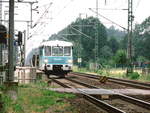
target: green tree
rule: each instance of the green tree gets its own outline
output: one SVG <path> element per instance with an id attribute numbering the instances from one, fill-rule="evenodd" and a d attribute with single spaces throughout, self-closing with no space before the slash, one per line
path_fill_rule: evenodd
<path id="1" fill-rule="evenodd" d="M 98 57 L 102 57 L 103 56 L 103 52 L 101 52 L 101 48 L 103 48 L 107 43 L 107 34 L 105 26 L 99 21 L 99 19 L 93 17 L 89 17 L 84 19 L 78 18 L 77 18 L 75 22 L 73 22 L 68 26 L 57 34 L 61 36 L 63 34 L 66 39 L 70 41 L 74 42 L 74 56 L 73 56 L 76 61 L 79 55 L 82 57 L 82 65 L 85 66 L 86 66 L 89 61 L 94 62 L 95 58 L 94 56 L 95 52 L 95 30 L 96 32 L 95 25 L 96 21 L 98 24 L 98 44 L 99 42 L 98 48 L 99 52 Z M 69 35 L 64 35 L 65 34 L 71 34 Z M 78 55 L 79 51 L 81 53 Z M 75 35 L 70 35 L 73 34 Z"/>
<path id="2" fill-rule="evenodd" d="M 115 60 L 116 64 L 120 64 L 122 67 L 123 69 L 123 66 L 127 63 L 126 52 L 123 50 L 118 50 L 115 56 Z"/>
<path id="3" fill-rule="evenodd" d="M 137 59 L 138 62 L 144 62 L 148 60 L 146 58 L 142 56 L 138 56 Z"/>
<path id="4" fill-rule="evenodd" d="M 128 40 L 127 41 L 127 36 L 126 34 L 124 38 L 123 36 L 123 38 L 120 42 L 120 47 L 119 45 L 120 49 L 122 49 L 127 50 L 127 46 Z"/>
<path id="5" fill-rule="evenodd" d="M 110 38 L 113 37 L 118 41 L 122 40 L 122 39 L 125 35 L 126 33 L 125 32 L 115 28 L 114 26 L 110 26 L 107 30 L 108 39 L 112 39 Z"/>
<path id="6" fill-rule="evenodd" d="M 112 36 L 108 42 L 108 46 L 112 49 L 113 54 L 117 53 L 116 52 L 119 48 L 119 44 L 117 40 L 113 37 Z"/>
<path id="7" fill-rule="evenodd" d="M 150 26 L 150 17 L 146 18 L 141 24 L 137 24 L 135 25 L 135 29 L 133 35 L 133 44 L 135 48 L 134 47 L 136 59 L 138 56 L 142 56 L 149 60 L 150 60 L 150 55 L 149 51 L 150 47 L 150 37 L 149 39 L 150 35 L 150 28 L 149 30 Z"/>
<path id="8" fill-rule="evenodd" d="M 113 54 L 113 53 L 110 47 L 106 45 L 102 48 L 101 49 L 102 54 L 103 53 L 101 57 L 99 57 L 99 63 L 103 62 L 104 64 L 108 64 L 108 61 L 112 58 Z"/>

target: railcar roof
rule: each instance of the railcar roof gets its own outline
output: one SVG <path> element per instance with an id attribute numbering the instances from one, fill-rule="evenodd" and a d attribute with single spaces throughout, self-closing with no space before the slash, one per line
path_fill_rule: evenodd
<path id="1" fill-rule="evenodd" d="M 41 46 L 72 46 L 74 45 L 70 42 L 62 41 L 56 40 L 52 40 L 54 41 L 49 41 L 43 42 L 39 45 Z"/>

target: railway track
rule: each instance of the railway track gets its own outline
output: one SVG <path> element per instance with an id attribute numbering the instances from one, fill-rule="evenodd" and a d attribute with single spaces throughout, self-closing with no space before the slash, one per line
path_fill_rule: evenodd
<path id="1" fill-rule="evenodd" d="M 150 83 L 137 82 L 137 81 L 123 79 L 108 77 L 107 77 L 109 82 L 114 82 L 112 83 L 120 84 L 132 87 L 137 88 L 146 89 L 150 90 Z M 101 76 L 96 75 L 81 73 L 74 72 L 70 74 L 81 76 L 84 77 L 86 77 L 98 80 L 100 77 Z"/>
<path id="2" fill-rule="evenodd" d="M 126 113 L 126 112 L 121 110 L 116 107 L 115 107 L 110 104 L 109 104 L 106 102 L 98 99 L 93 96 L 90 95 L 85 92 L 82 91 L 77 88 L 73 88 L 74 89 L 81 93 L 85 99 L 89 100 L 92 103 L 101 108 L 102 108 L 108 112 L 115 113 Z M 129 103 L 139 106 L 146 109 L 150 110 L 150 103 L 131 97 L 121 94 L 118 93 L 116 97 L 117 98 L 118 98 Z M 70 81 L 84 86 L 90 88 L 99 89 L 101 89 L 95 86 L 93 86 L 83 82 L 81 82 L 77 80 L 72 79 L 68 77 L 65 78 L 65 79 Z M 71 88 L 70 86 L 63 83 L 56 79 L 53 79 L 51 80 L 62 86 L 65 88 Z"/>
<path id="3" fill-rule="evenodd" d="M 90 94 L 86 94 L 86 93 L 81 91 L 76 88 L 74 89 L 77 90 L 84 98 L 92 103 L 97 106 L 101 108 L 102 108 L 108 112 L 115 113 L 127 113 L 109 104 L 94 97 L 89 95 Z M 70 86 L 63 83 L 58 80 L 54 79 L 51 80 L 62 86 L 65 88 L 73 88 L 71 87 Z M 82 83 L 81 83 L 82 85 L 84 84 Z M 71 79 L 66 79 L 69 80 Z"/>
<path id="4" fill-rule="evenodd" d="M 120 98 L 124 100 L 132 103 L 143 107 L 149 109 L 150 109 L 150 103 L 146 102 L 142 100 L 138 99 L 128 96 L 118 93 L 117 95 L 119 99 Z M 89 88 L 91 88 L 102 89 L 95 86 L 90 85 L 86 83 L 75 80 L 68 78 L 66 78 L 66 79 L 71 81 L 85 86 Z"/>

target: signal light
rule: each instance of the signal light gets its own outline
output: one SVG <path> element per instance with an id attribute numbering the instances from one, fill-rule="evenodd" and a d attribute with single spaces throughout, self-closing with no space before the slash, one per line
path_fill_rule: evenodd
<path id="1" fill-rule="evenodd" d="M 6 40 L 7 36 L 7 30 L 5 26 L 1 24 L 0 25 L 0 45 L 2 43 L 6 44 L 7 42 L 7 38 Z"/>
<path id="2" fill-rule="evenodd" d="M 20 31 L 18 31 L 18 45 L 22 45 L 22 32 Z"/>

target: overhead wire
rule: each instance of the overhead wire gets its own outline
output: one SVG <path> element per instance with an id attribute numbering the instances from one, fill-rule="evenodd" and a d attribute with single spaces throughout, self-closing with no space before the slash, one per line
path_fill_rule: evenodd
<path id="1" fill-rule="evenodd" d="M 121 5 L 118 6 L 118 8 L 122 8 L 125 4 L 127 4 L 128 1 L 126 0 L 122 1 L 124 2 L 121 1 Z M 116 2 L 115 0 L 114 2 Z M 119 0 L 119 1 L 120 1 L 120 0 Z"/>
<path id="2" fill-rule="evenodd" d="M 45 27 L 44 22 L 40 22 L 42 23 L 39 22 L 42 20 L 47 13 L 49 9 L 53 3 L 54 2 L 50 2 L 48 7 L 47 7 L 43 13 L 35 23 L 33 26 L 33 29 L 35 27 L 40 23 L 40 26 L 38 27 L 37 28 L 34 32 L 33 30 L 33 32 L 29 37 L 28 39 L 32 37 L 33 35 L 38 34 L 36 33 L 40 31 L 44 28 L 42 27 Z"/>
<path id="3" fill-rule="evenodd" d="M 65 5 L 57 14 L 56 17 L 65 9 L 66 9 L 73 0 L 69 0 L 71 1 Z M 124 29 L 125 29 L 127 28 L 123 27 L 120 25 L 114 22 L 107 18 L 102 15 L 99 16 L 101 16 L 112 23 Z M 38 22 L 39 21 L 43 18 L 41 16 L 35 24 L 35 27 Z M 46 12 L 46 11 L 45 10 L 45 12 Z M 44 16 L 44 13 L 43 14 Z"/>
<path id="4" fill-rule="evenodd" d="M 67 4 L 65 4 L 61 10 L 56 14 L 55 18 L 52 19 L 56 19 L 57 18 L 60 13 L 61 15 L 61 12 L 69 6 L 74 0 L 70 0 Z"/>
<path id="5" fill-rule="evenodd" d="M 83 35 L 87 38 L 93 40 L 94 40 L 94 39 L 86 34 L 75 28 L 70 25 L 69 25 L 71 28 Z"/>
<path id="6" fill-rule="evenodd" d="M 122 8 L 124 9 L 112 8 L 107 9 L 109 8 L 99 8 L 97 9 L 106 10 L 115 10 L 122 11 L 127 9 Z"/>
<path id="7" fill-rule="evenodd" d="M 56 15 L 56 17 L 65 9 L 75 0 L 71 0 L 65 5 L 64 6 Z"/>
<path id="8" fill-rule="evenodd" d="M 62 36 L 58 34 L 56 34 L 56 36 L 61 38 L 66 41 L 70 41 L 69 40 Z"/>
<path id="9" fill-rule="evenodd" d="M 135 12 L 134 10 L 135 13 L 137 9 L 141 1 L 142 0 L 138 0 L 137 4 L 135 8 Z"/>
<path id="10" fill-rule="evenodd" d="M 37 21 L 37 23 L 36 21 L 33 27 L 36 27 L 44 17 L 47 13 L 49 9 L 52 4 L 52 2 L 50 2 L 49 6 L 45 9 L 44 13 L 41 15 Z M 42 26 L 43 26 L 44 22 L 40 24 L 42 25 L 39 26 L 41 28 L 36 28 L 38 29 L 34 31 L 33 35 L 36 34 L 37 30 L 38 32 L 44 29 L 43 28 Z M 66 7 L 67 9 L 67 6 L 74 0 L 70 0 L 70 2 L 66 4 L 63 8 L 64 9 L 62 9 L 58 12 L 57 17 Z M 45 24 L 44 27 L 46 26 Z M 45 4 L 44 6 L 46 6 Z M 53 17 L 53 19 L 54 19 L 54 18 Z"/>
<path id="11" fill-rule="evenodd" d="M 109 21 L 114 24 L 125 30 L 126 30 L 128 29 L 124 27 L 115 22 L 108 18 L 104 16 L 99 13 L 98 14 L 98 15 L 107 20 L 108 21 Z M 97 12 L 92 9 L 90 7 L 89 10 L 95 13 Z"/>
<path id="12" fill-rule="evenodd" d="M 38 23 L 39 21 L 40 23 L 40 21 L 45 15 L 53 3 L 54 2 L 50 2 L 49 5 L 44 12 L 39 18 L 37 21 L 37 22 L 36 21 L 33 27 L 35 27 Z"/>

